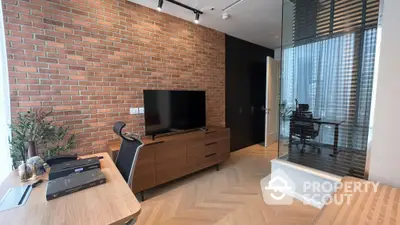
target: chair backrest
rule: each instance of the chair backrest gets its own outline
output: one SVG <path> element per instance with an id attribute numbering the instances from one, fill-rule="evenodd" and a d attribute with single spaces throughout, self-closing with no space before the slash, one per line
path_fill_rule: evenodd
<path id="1" fill-rule="evenodd" d="M 309 110 L 309 104 L 299 104 L 299 107 L 298 108 L 300 112 L 305 112 Z"/>
<path id="2" fill-rule="evenodd" d="M 122 139 L 121 147 L 116 160 L 116 165 L 120 172 L 123 177 L 132 189 L 132 183 L 135 167 L 140 150 L 143 144 L 140 140 L 135 138 L 127 137 L 123 135 L 122 130 L 126 125 L 125 123 L 121 122 L 117 122 L 113 128 L 114 132 L 119 135 Z"/>
<path id="3" fill-rule="evenodd" d="M 293 120 L 292 127 L 292 131 L 294 135 L 299 136 L 303 138 L 309 137 L 314 138 L 318 136 L 319 135 L 320 125 L 321 124 L 315 123 L 311 120 L 307 121 L 307 119 L 303 120 L 300 119 L 302 118 L 296 118 Z"/>

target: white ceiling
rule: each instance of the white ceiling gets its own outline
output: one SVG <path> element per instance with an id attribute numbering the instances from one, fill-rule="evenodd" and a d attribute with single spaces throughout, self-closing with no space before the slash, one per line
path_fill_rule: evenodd
<path id="1" fill-rule="evenodd" d="M 272 49 L 280 47 L 281 33 L 281 26 L 282 0 L 244 0 L 233 7 L 226 11 L 231 17 L 226 20 L 222 20 L 222 10 L 238 0 L 178 0 L 180 2 L 204 12 L 200 19 L 200 24 L 207 27 L 217 30 L 238 38 Z M 194 13 L 184 8 L 175 5 L 165 0 L 162 12 L 190 21 L 194 21 Z M 150 8 L 156 9 L 158 4 L 158 0 L 128 0 Z M 216 9 L 211 11 L 211 6 Z"/>

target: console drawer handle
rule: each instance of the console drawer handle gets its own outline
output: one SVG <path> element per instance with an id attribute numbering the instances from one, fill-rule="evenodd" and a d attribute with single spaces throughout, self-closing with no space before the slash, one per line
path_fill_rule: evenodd
<path id="1" fill-rule="evenodd" d="M 206 134 L 216 133 L 218 131 L 207 131 Z"/>
<path id="2" fill-rule="evenodd" d="M 154 145 L 164 143 L 164 141 L 157 141 L 159 142 L 155 142 L 151 143 L 145 145 L 147 146 Z"/>
<path id="3" fill-rule="evenodd" d="M 205 144 L 207 146 L 214 145 L 218 143 L 219 142 L 213 142 Z"/>
<path id="4" fill-rule="evenodd" d="M 216 155 L 218 153 L 213 153 L 205 156 L 206 158 Z"/>

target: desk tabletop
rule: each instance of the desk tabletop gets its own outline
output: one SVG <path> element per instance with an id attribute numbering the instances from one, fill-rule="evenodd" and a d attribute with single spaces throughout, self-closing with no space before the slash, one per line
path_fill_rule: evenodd
<path id="1" fill-rule="evenodd" d="M 342 204 L 335 203 L 324 206 L 313 223 L 313 225 L 332 225 L 336 224 L 345 225 L 354 225 L 369 224 L 373 225 L 377 224 L 384 225 L 400 224 L 400 204 L 399 199 L 400 193 L 400 189 L 380 184 L 377 186 L 376 193 L 372 184 L 367 181 L 352 177 L 344 177 L 341 182 L 347 184 L 337 191 L 332 198 L 334 200 L 339 203 L 343 200 Z"/>
<path id="2" fill-rule="evenodd" d="M 49 201 L 45 198 L 47 182 L 47 175 L 43 176 L 43 183 L 33 189 L 25 205 L 20 207 L 0 212 L 0 224 L 4 225 L 9 224 L 39 224 L 43 225 L 52 224 L 69 224 L 78 225 L 83 224 L 87 225 L 114 224 L 124 224 L 128 221 L 137 217 L 141 209 L 140 205 L 136 198 L 107 153 L 100 153 L 96 154 L 83 156 L 80 158 L 85 158 L 97 156 L 103 156 L 104 158 L 100 160 L 101 164 L 101 171 L 106 175 L 107 183 L 100 185 L 65 196 Z M 0 197 L 4 196 L 8 189 L 14 187 L 21 185 L 26 185 L 33 182 L 26 182 L 22 183 L 19 178 L 17 171 L 13 171 L 0 186 Z"/>
<path id="3" fill-rule="evenodd" d="M 333 125 L 339 125 L 345 122 L 345 120 L 340 120 L 325 118 L 324 119 L 318 118 L 311 118 L 293 117 L 289 117 L 293 120 L 299 121 L 310 122 L 322 124 Z"/>

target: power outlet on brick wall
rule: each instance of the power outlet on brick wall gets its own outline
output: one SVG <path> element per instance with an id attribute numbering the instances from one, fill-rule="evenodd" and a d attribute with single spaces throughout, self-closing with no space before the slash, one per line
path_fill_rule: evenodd
<path id="1" fill-rule="evenodd" d="M 130 108 L 130 114 L 133 115 L 139 114 L 139 108 Z"/>
<path id="2" fill-rule="evenodd" d="M 144 107 L 140 107 L 139 110 L 139 114 L 144 114 Z"/>

